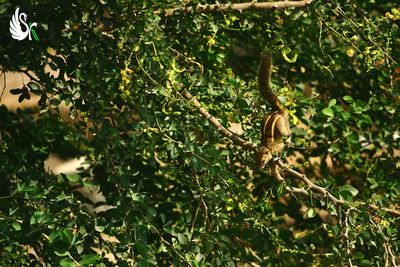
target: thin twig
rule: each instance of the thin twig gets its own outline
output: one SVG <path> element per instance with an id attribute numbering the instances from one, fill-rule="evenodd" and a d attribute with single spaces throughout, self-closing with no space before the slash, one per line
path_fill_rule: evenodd
<path id="1" fill-rule="evenodd" d="M 3 82 L 4 83 L 3 86 L 2 92 L 0 96 L 0 102 L 1 102 L 4 92 L 5 92 L 7 80 L 6 79 L 6 72 L 3 72 L 2 70 L 2 74 L 4 78 L 2 79 L 4 79 Z"/>
<path id="2" fill-rule="evenodd" d="M 162 14 L 165 16 L 171 16 L 181 12 L 188 13 L 208 13 L 220 11 L 237 10 L 235 11 L 257 10 L 280 9 L 295 7 L 304 7 L 312 3 L 313 0 L 309 0 L 305 1 L 287 1 L 265 2 L 261 2 L 257 3 L 254 1 L 245 3 L 241 3 L 227 4 L 226 3 L 198 5 L 197 6 L 172 8 L 163 10 L 159 10 L 155 11 L 155 14 Z"/>
<path id="3" fill-rule="evenodd" d="M 206 226 L 207 228 L 208 216 L 208 208 L 204 200 L 203 188 L 201 186 L 197 176 L 196 175 L 196 180 L 198 187 L 199 185 L 200 191 L 200 203 L 202 203 L 204 210 L 204 231 L 208 231 L 207 230 Z"/>
<path id="4" fill-rule="evenodd" d="M 391 260 L 393 267 L 397 267 L 396 259 L 392 252 L 391 247 L 390 248 L 389 244 L 387 244 L 387 249 L 391 258 Z"/>
<path id="5" fill-rule="evenodd" d="M 195 223 L 197 219 L 198 215 L 199 212 L 202 204 L 200 200 L 199 202 L 196 209 L 194 218 L 193 218 L 191 226 L 190 233 L 193 234 Z M 201 188 L 199 183 L 198 181 L 198 177 L 199 176 L 195 175 L 195 179 L 198 186 L 199 184 L 201 197 L 199 198 L 202 198 L 202 188 Z"/>
<path id="6" fill-rule="evenodd" d="M 41 85 L 40 80 L 36 79 L 33 75 L 30 74 L 28 70 L 19 69 L 19 71 L 20 71 L 27 75 L 30 79 L 34 81 L 40 85 Z"/>
<path id="7" fill-rule="evenodd" d="M 162 161 L 158 158 L 158 153 L 155 151 L 154 150 L 153 159 L 159 164 L 160 168 L 163 168 L 167 166 L 167 163 L 166 163 Z"/>
<path id="8" fill-rule="evenodd" d="M 350 242 L 348 233 L 349 231 L 349 226 L 348 221 L 350 209 L 347 209 L 344 215 L 344 220 L 343 225 L 344 223 L 344 229 L 343 238 L 345 242 L 346 248 L 346 253 L 348 258 L 349 264 L 350 267 L 354 266 L 352 264 L 351 257 Z"/>
<path id="9" fill-rule="evenodd" d="M 386 242 L 383 246 L 385 250 L 386 253 L 385 258 L 385 262 L 384 267 L 388 267 L 389 265 L 389 254 Z"/>
<path id="10" fill-rule="evenodd" d="M 200 191 L 200 200 L 196 209 L 194 218 L 192 222 L 191 229 L 190 233 L 193 234 L 194 229 L 196 220 L 197 220 L 198 214 L 200 210 L 201 206 L 203 206 L 204 210 L 204 231 L 206 231 L 206 229 L 208 218 L 208 209 L 206 204 L 204 200 L 203 189 L 201 186 L 197 174 L 195 177 L 196 182 L 199 187 Z"/>
<path id="11" fill-rule="evenodd" d="M 208 215 L 208 208 L 204 200 L 203 196 L 202 195 L 201 203 L 203 204 L 204 212 L 204 231 L 208 232 L 207 231 Z"/>

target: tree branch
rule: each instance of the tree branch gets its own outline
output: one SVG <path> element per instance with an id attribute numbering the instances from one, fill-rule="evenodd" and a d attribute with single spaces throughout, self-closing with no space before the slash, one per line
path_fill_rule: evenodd
<path id="1" fill-rule="evenodd" d="M 32 75 L 30 74 L 28 69 L 24 70 L 20 68 L 18 69 L 21 73 L 22 72 L 27 75 L 30 79 L 34 81 L 40 85 L 41 85 L 40 80 L 39 80 Z"/>
<path id="2" fill-rule="evenodd" d="M 305 175 L 287 167 L 280 159 L 276 161 L 276 164 L 284 170 L 293 175 L 296 177 L 300 178 L 312 191 L 319 194 L 323 196 L 326 196 L 337 205 L 341 205 L 346 204 L 346 202 L 335 197 L 324 188 L 317 185 L 310 181 Z"/>
<path id="3" fill-rule="evenodd" d="M 276 166 L 278 166 L 287 172 L 298 178 L 304 182 L 309 188 L 313 194 L 311 196 L 315 198 L 323 197 L 324 196 L 329 198 L 336 206 L 343 205 L 351 206 L 351 204 L 347 201 L 339 199 L 334 196 L 328 191 L 326 189 L 315 184 L 311 181 L 304 175 L 290 168 L 283 163 L 281 159 L 277 158 L 273 160 L 271 168 L 273 169 L 272 174 L 275 178 L 278 183 L 284 183 L 285 181 L 284 177 L 276 170 Z M 400 217 L 400 211 L 395 209 L 385 208 L 386 207 L 381 208 L 373 204 L 368 204 L 363 201 L 362 205 L 367 207 L 376 211 L 384 211 L 396 217 Z M 311 193 L 303 188 L 292 187 L 286 186 L 287 190 L 292 193 L 303 196 L 309 197 Z"/>
<path id="4" fill-rule="evenodd" d="M 192 102 L 202 116 L 208 120 L 217 130 L 219 132 L 224 136 L 229 139 L 233 141 L 233 143 L 242 147 L 253 151 L 257 151 L 257 149 L 258 149 L 256 145 L 241 138 L 237 135 L 231 132 L 221 125 L 217 119 L 211 115 L 208 111 L 203 108 L 197 99 L 192 96 L 190 92 L 189 93 L 186 89 L 182 89 L 182 94 L 186 100 Z"/>
<path id="5" fill-rule="evenodd" d="M 237 10 L 235 11 L 257 10 L 280 9 L 288 8 L 293 7 L 304 7 L 310 4 L 314 0 L 308 0 L 304 1 L 288 1 L 266 2 L 261 2 L 257 3 L 254 1 L 245 3 L 223 4 L 210 4 L 200 5 L 188 7 L 180 7 L 162 10 L 155 11 L 156 15 L 162 14 L 167 17 L 167 16 L 171 16 L 181 12 L 188 13 L 208 13 L 220 11 Z"/>
<path id="6" fill-rule="evenodd" d="M 381 210 L 386 212 L 397 217 L 400 217 L 400 211 L 395 209 L 385 208 L 386 207 L 381 208 L 373 204 L 369 204 L 368 207 L 374 210 Z"/>

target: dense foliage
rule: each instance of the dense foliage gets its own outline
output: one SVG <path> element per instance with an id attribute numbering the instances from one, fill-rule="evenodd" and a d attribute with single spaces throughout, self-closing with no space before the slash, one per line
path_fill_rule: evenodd
<path id="1" fill-rule="evenodd" d="M 40 95 L 39 110 L 26 110 L 13 113 L 0 106 L 0 266 L 44 265 L 49 266 L 221 266 L 329 266 L 382 266 L 395 263 L 399 250 L 399 217 L 381 210 L 372 210 L 357 204 L 361 201 L 392 209 L 399 205 L 400 187 L 399 83 L 400 79 L 400 10 L 396 1 L 358 1 L 317 0 L 306 7 L 268 10 L 163 13 L 168 8 L 199 5 L 200 1 L 140 1 L 0 0 L 1 71 L 27 72 L 33 80 L 14 92 L 21 102 L 32 95 Z M 243 130 L 242 138 L 259 144 L 261 117 L 270 110 L 257 91 L 256 76 L 260 53 L 265 47 L 274 51 L 273 85 L 289 113 L 293 133 L 292 144 L 284 156 L 291 166 L 351 205 L 338 207 L 324 197 L 318 199 L 293 196 L 264 172 L 257 170 L 253 152 L 236 145 L 219 133 L 182 94 L 182 88 L 190 91 L 225 128 L 239 122 Z M 78 175 L 52 175 L 45 172 L 43 162 L 52 151 L 67 157 L 85 156 L 92 167 Z M 36 32 L 40 41 L 12 40 L 7 26 L 16 7 L 27 13 L 29 20 L 39 23 Z M 81 204 L 87 200 L 72 190 L 76 185 L 99 185 L 112 209 L 92 216 Z M 65 122 L 58 115 L 61 102 L 70 105 L 71 122 Z M 45 71 L 46 65 L 58 73 L 54 76 Z"/>

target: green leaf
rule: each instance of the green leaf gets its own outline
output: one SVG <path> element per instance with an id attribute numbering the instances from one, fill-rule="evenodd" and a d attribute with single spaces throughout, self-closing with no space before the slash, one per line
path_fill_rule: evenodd
<path id="1" fill-rule="evenodd" d="M 314 208 L 310 208 L 307 213 L 307 217 L 310 218 L 311 218 L 315 217 L 316 213 L 315 209 Z"/>
<path id="2" fill-rule="evenodd" d="M 37 223 L 37 220 L 35 214 L 33 214 L 30 218 L 30 225 L 33 225 Z"/>
<path id="3" fill-rule="evenodd" d="M 249 99 L 245 98 L 238 98 L 237 101 L 238 106 L 242 109 L 246 109 L 250 107 L 251 103 L 251 101 Z"/>
<path id="4" fill-rule="evenodd" d="M 34 82 L 29 82 L 27 85 L 30 90 L 30 91 L 34 92 L 39 91 L 40 87 L 40 85 L 38 83 Z"/>
<path id="5" fill-rule="evenodd" d="M 54 241 L 59 238 L 60 234 L 60 231 L 58 230 L 56 230 L 52 232 L 51 233 L 49 237 L 49 241 L 51 242 L 55 242 Z"/>
<path id="6" fill-rule="evenodd" d="M 85 255 L 81 261 L 80 262 L 81 265 L 86 266 L 92 264 L 94 264 L 98 259 L 98 255 L 94 254 L 88 254 L 90 255 Z"/>
<path id="7" fill-rule="evenodd" d="M 285 186 L 282 182 L 277 188 L 277 197 L 282 197 L 286 191 L 285 190 Z"/>
<path id="8" fill-rule="evenodd" d="M 364 114 L 362 119 L 364 123 L 368 125 L 372 125 L 372 121 L 371 117 L 367 114 Z"/>
<path id="9" fill-rule="evenodd" d="M 77 183 L 79 182 L 81 178 L 79 174 L 67 174 L 65 175 L 68 180 L 73 183 Z"/>
<path id="10" fill-rule="evenodd" d="M 340 188 L 340 192 L 347 192 L 351 193 L 351 194 L 353 197 L 357 195 L 359 191 L 355 188 L 350 185 L 345 185 Z"/>
<path id="11" fill-rule="evenodd" d="M 77 267 L 77 266 L 73 260 L 69 258 L 66 258 L 62 259 L 59 263 L 61 267 Z"/>
<path id="12" fill-rule="evenodd" d="M 337 100 L 335 99 L 331 99 L 328 105 L 330 107 L 334 106 L 335 104 L 336 106 Z"/>
<path id="13" fill-rule="evenodd" d="M 337 113 L 340 113 L 344 110 L 342 106 L 338 105 L 335 105 L 331 107 L 336 110 Z"/>
<path id="14" fill-rule="evenodd" d="M 81 254 L 82 253 L 84 249 L 83 246 L 80 245 L 76 245 L 75 247 L 78 254 Z"/>
<path id="15" fill-rule="evenodd" d="M 398 232 L 396 228 L 394 227 L 389 227 L 391 226 L 387 227 L 386 226 L 386 230 L 388 234 L 388 235 L 395 236 L 397 233 Z"/>
<path id="16" fill-rule="evenodd" d="M 192 165 L 196 172 L 200 172 L 202 168 L 202 164 L 200 160 L 200 159 L 195 156 L 192 159 Z"/>
<path id="17" fill-rule="evenodd" d="M 353 103 L 354 101 L 354 99 L 350 96 L 346 95 L 348 96 L 344 96 L 343 99 L 345 101 L 349 103 Z"/>
<path id="18" fill-rule="evenodd" d="M 180 233 L 179 232 L 177 236 L 179 244 L 184 245 L 185 245 L 189 242 L 188 241 L 187 237 Z"/>
<path id="19" fill-rule="evenodd" d="M 340 113 L 340 114 L 345 121 L 349 120 L 351 117 L 350 113 L 345 111 L 343 112 Z"/>
<path id="20" fill-rule="evenodd" d="M 167 248 L 166 247 L 162 242 L 157 250 L 157 253 L 163 252 L 167 252 Z"/>
<path id="21" fill-rule="evenodd" d="M 104 226 L 95 226 L 95 230 L 98 232 L 103 232 L 105 228 Z"/>
<path id="22" fill-rule="evenodd" d="M 329 117 L 334 117 L 334 113 L 332 109 L 328 107 L 329 108 L 326 108 L 322 110 L 323 114 Z"/>
<path id="23" fill-rule="evenodd" d="M 72 245 L 73 237 L 73 236 L 72 232 L 68 229 L 64 229 L 60 234 L 61 234 L 61 239 L 66 243 L 69 245 Z"/>
<path id="24" fill-rule="evenodd" d="M 203 254 L 199 253 L 197 253 L 195 257 L 196 262 L 200 262 L 205 258 Z"/>
<path id="25" fill-rule="evenodd" d="M 21 230 L 21 226 L 19 222 L 15 221 L 12 223 L 12 227 L 17 231 L 20 231 Z"/>

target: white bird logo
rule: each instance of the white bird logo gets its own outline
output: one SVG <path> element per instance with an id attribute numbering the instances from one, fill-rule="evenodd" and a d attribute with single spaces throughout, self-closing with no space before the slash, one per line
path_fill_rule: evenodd
<path id="1" fill-rule="evenodd" d="M 32 41 L 31 35 L 31 31 L 35 40 L 37 41 L 39 40 L 34 29 L 31 27 L 37 27 L 37 23 L 35 22 L 27 24 L 26 22 L 27 16 L 24 12 L 19 14 L 19 8 L 17 8 L 9 23 L 10 27 L 9 29 L 13 39 L 20 40 L 18 41 L 24 40 L 28 35 L 28 39 Z M 25 27 L 25 31 L 22 31 L 21 24 Z"/>

